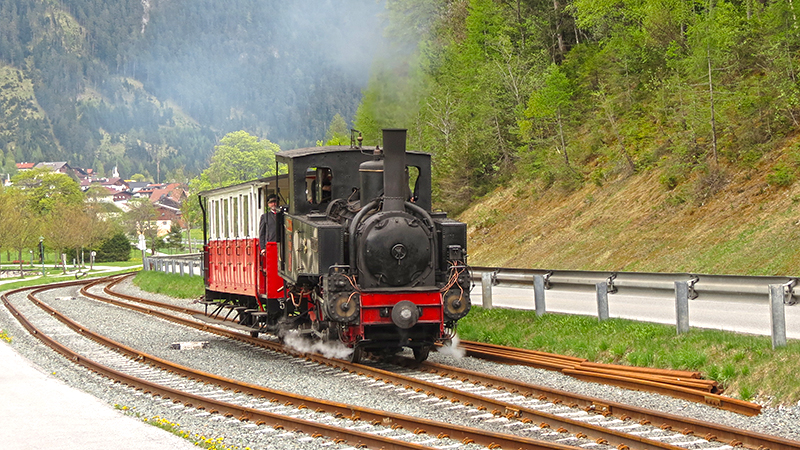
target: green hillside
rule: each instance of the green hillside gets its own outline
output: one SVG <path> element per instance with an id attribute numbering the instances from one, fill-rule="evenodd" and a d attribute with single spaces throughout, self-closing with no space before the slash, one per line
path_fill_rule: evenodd
<path id="1" fill-rule="evenodd" d="M 477 0 L 445 1 L 397 0 L 388 2 L 393 42 L 413 43 L 419 51 L 405 60 L 387 59 L 375 68 L 355 123 L 374 142 L 379 127 L 402 124 L 411 129 L 412 145 L 436 155 L 437 193 L 445 210 L 460 211 L 498 186 L 527 182 L 541 196 L 553 189 L 566 193 L 657 170 L 655 180 L 677 205 L 713 195 L 728 173 L 744 172 L 781 156 L 785 139 L 797 130 L 800 117 L 800 86 L 796 70 L 800 67 L 800 24 L 792 1 L 635 1 L 574 0 L 565 2 Z M 795 170 L 789 161 L 774 174 L 788 184 Z"/>
<path id="2" fill-rule="evenodd" d="M 373 143 L 381 126 L 402 124 L 410 129 L 411 146 L 434 153 L 437 205 L 470 223 L 470 262 L 477 265 L 612 270 L 691 271 L 737 273 L 794 273 L 799 262 L 789 243 L 797 238 L 800 156 L 797 134 L 800 127 L 800 24 L 796 5 L 789 1 L 636 1 L 574 0 L 564 2 L 477 0 L 445 1 L 398 0 L 387 2 L 393 42 L 412 45 L 418 50 L 406 59 L 389 58 L 378 63 L 354 122 Z"/>

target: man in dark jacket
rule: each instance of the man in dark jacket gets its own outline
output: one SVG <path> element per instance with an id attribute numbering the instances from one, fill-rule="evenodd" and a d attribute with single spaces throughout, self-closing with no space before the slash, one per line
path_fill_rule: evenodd
<path id="1" fill-rule="evenodd" d="M 263 255 L 266 247 L 266 242 L 277 242 L 277 219 L 276 215 L 278 210 L 278 198 L 275 194 L 271 194 L 268 198 L 268 211 L 261 215 L 259 226 L 259 244 Z"/>

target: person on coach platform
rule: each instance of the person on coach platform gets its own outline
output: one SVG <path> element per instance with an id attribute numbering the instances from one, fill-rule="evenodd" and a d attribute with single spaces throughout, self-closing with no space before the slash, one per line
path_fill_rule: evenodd
<path id="1" fill-rule="evenodd" d="M 275 194 L 271 194 L 268 198 L 267 202 L 268 206 L 268 211 L 261 215 L 259 226 L 259 242 L 262 256 L 265 252 L 266 242 L 277 242 L 277 222 L 278 198 Z"/>

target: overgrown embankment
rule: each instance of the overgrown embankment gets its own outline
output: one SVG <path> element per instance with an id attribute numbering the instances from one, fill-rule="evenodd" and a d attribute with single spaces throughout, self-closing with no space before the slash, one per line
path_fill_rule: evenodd
<path id="1" fill-rule="evenodd" d="M 555 269 L 638 271 L 763 275 L 796 275 L 800 270 L 800 254 L 794 246 L 800 236 L 800 183 L 794 182 L 798 168 L 792 147 L 766 156 L 756 167 L 744 168 L 737 166 L 722 167 L 711 174 L 701 174 L 671 189 L 663 170 L 653 170 L 618 178 L 602 185 L 588 184 L 573 192 L 563 192 L 554 186 L 544 191 L 531 184 L 518 183 L 499 189 L 472 205 L 459 219 L 468 223 L 470 264 L 509 267 Z"/>

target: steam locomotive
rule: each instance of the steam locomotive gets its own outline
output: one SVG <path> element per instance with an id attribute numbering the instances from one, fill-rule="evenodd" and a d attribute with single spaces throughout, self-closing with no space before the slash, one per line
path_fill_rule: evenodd
<path id="1" fill-rule="evenodd" d="M 286 173 L 200 193 L 203 212 L 206 320 L 223 320 L 256 336 L 262 332 L 280 336 L 291 329 L 311 339 L 340 342 L 352 349 L 349 359 L 358 362 L 365 352 L 389 356 L 409 346 L 418 362 L 426 359 L 434 344 L 452 339 L 457 322 L 470 311 L 470 284 L 466 248 L 466 225 L 431 209 L 431 155 L 423 152 L 406 152 L 406 130 L 383 129 L 384 148 L 363 148 L 354 134 L 350 146 L 324 146 L 283 151 L 276 153 L 276 173 Z M 275 215 L 277 241 L 259 245 L 258 225 L 261 214 L 268 213 L 267 198 L 276 194 L 284 204 Z"/>

